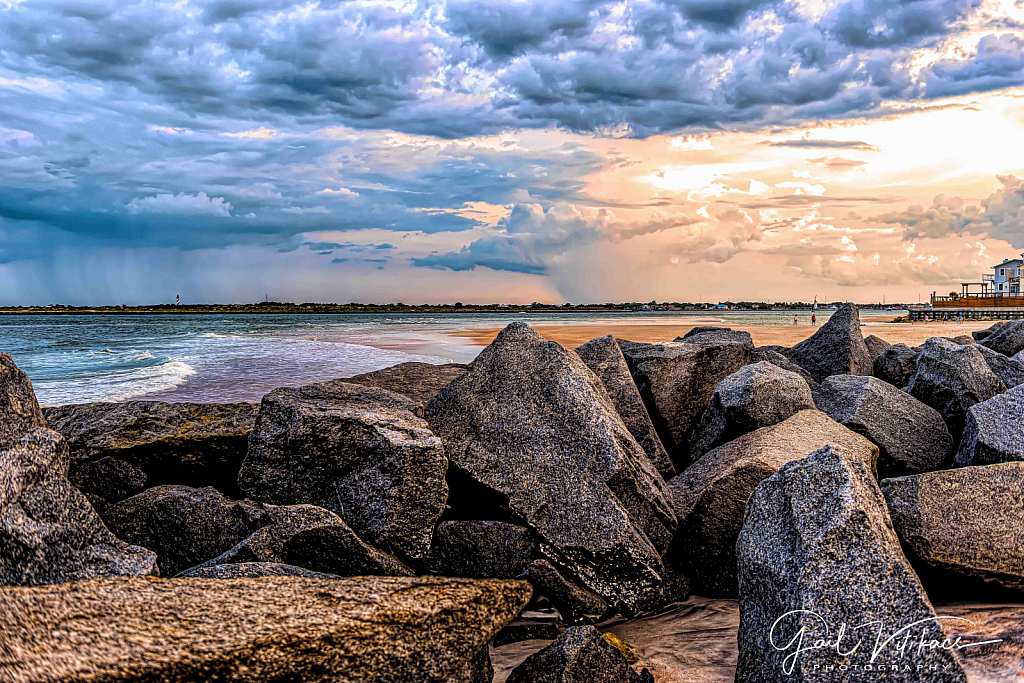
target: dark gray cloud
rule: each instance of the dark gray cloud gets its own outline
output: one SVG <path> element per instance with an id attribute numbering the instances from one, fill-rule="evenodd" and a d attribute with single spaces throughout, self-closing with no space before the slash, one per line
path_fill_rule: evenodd
<path id="1" fill-rule="evenodd" d="M 845 149 L 869 151 L 878 151 L 878 148 L 865 142 L 859 141 L 847 141 L 816 139 L 798 139 L 764 143 L 774 147 L 783 147 L 817 149 Z"/>

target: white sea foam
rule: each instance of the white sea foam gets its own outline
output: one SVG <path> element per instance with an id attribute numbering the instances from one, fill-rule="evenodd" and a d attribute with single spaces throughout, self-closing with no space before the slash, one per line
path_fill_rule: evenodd
<path id="1" fill-rule="evenodd" d="M 71 380 L 39 382 L 35 387 L 41 402 L 47 405 L 59 405 L 69 403 L 84 403 L 98 401 L 123 401 L 144 396 L 151 393 L 175 389 L 185 383 L 189 377 L 196 374 L 195 368 L 184 362 L 170 359 L 162 363 L 135 368 L 113 371 L 101 377 L 85 378 Z"/>

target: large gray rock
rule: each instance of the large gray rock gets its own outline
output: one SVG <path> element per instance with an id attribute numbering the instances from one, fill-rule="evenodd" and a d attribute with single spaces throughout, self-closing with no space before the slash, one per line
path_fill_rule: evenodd
<path id="1" fill-rule="evenodd" d="M 0 590 L 0 612 L 4 617 L 4 670 L 15 681 L 30 683 L 66 681 L 154 681 L 184 683 L 195 681 L 341 683 L 470 683 L 478 670 L 477 655 L 488 641 L 525 606 L 531 591 L 526 582 L 431 578 L 360 577 L 333 579 L 270 577 L 218 581 L 198 579 L 106 579 L 82 584 Z"/>
<path id="2" fill-rule="evenodd" d="M 486 505 L 498 500 L 514 519 L 538 533 L 542 553 L 573 572 L 582 584 L 630 611 L 661 582 L 661 553 L 667 546 L 676 525 L 663 480 L 621 420 L 600 381 L 576 354 L 548 341 L 523 323 L 512 323 L 472 363 L 468 374 L 450 384 L 424 406 L 424 414 L 434 432 L 443 438 L 451 469 L 480 488 L 474 496 Z"/>
<path id="3" fill-rule="evenodd" d="M 345 378 L 343 382 L 375 387 L 398 393 L 420 402 L 425 402 L 431 398 L 444 386 L 467 372 L 468 365 L 454 363 L 438 365 L 419 362 L 406 362 L 380 370 Z"/>
<path id="4" fill-rule="evenodd" d="M 714 344 L 693 344 L 686 342 L 659 344 L 647 344 L 618 340 L 652 421 L 665 447 L 679 470 L 693 461 L 688 452 L 688 438 L 720 381 L 751 362 L 752 347 L 744 342 L 726 342 Z"/>
<path id="5" fill-rule="evenodd" d="M 784 370 L 769 362 L 764 361 L 746 366 L 724 379 L 717 385 L 711 398 L 690 438 L 689 451 L 692 458 L 697 461 L 706 453 L 716 447 L 754 430 L 782 422 L 802 410 L 814 409 L 815 405 L 810 388 L 805 380 L 798 374 Z"/>
<path id="6" fill-rule="evenodd" d="M 1004 384 L 1008 389 L 1019 385 L 1024 384 L 1024 363 L 1015 357 L 1011 358 L 980 344 L 972 344 L 984 357 L 986 363 L 992 371 Z"/>
<path id="7" fill-rule="evenodd" d="M 965 416 L 965 425 L 958 452 L 953 463 L 959 467 L 1017 461 L 1024 461 L 1024 386 L 1011 389 L 1002 394 L 970 406 Z"/>
<path id="8" fill-rule="evenodd" d="M 805 410 L 776 425 L 756 430 L 709 452 L 696 463 L 672 479 L 669 486 L 680 527 L 664 561 L 692 579 L 694 592 L 704 596 L 734 598 L 737 592 L 735 547 L 743 522 L 747 499 L 759 483 L 793 460 L 798 460 L 828 444 L 835 445 L 846 453 L 862 458 L 872 469 L 878 457 L 878 448 L 864 437 L 855 433 L 816 410 Z"/>
<path id="9" fill-rule="evenodd" d="M 108 530 L 87 500 L 66 478 L 69 460 L 67 443 L 55 432 L 45 429 L 35 429 L 22 436 L 19 440 L 0 449 L 0 586 L 32 586 L 105 577 L 157 574 L 156 555 L 147 549 L 126 544 Z"/>
<path id="10" fill-rule="evenodd" d="M 557 609 L 562 620 L 568 624 L 595 623 L 610 612 L 608 602 L 596 594 L 567 578 L 546 559 L 537 559 L 529 567 L 525 577 L 534 587 L 536 592 L 547 598 Z"/>
<path id="11" fill-rule="evenodd" d="M 238 484 L 252 499 L 281 505 L 309 503 L 334 511 L 365 541 L 383 549 L 415 558 L 427 555 L 434 526 L 444 510 L 448 494 L 445 479 L 447 462 L 441 440 L 432 434 L 425 421 L 410 412 L 421 404 L 407 397 L 378 388 L 333 381 L 296 388 L 279 388 L 264 397 L 249 442 L 249 451 L 239 474 Z"/>
<path id="12" fill-rule="evenodd" d="M 888 348 L 875 358 L 873 365 L 873 372 L 874 376 L 900 389 L 905 388 L 916 371 L 919 351 L 908 347 L 904 344 L 895 344 Z"/>
<path id="13" fill-rule="evenodd" d="M 883 480 L 881 487 L 886 499 L 894 527 L 930 594 L 959 602 L 984 595 L 986 587 L 1024 591 L 1024 461 L 978 467 L 971 467 Z M 981 595 L 969 595 L 978 589 Z"/>
<path id="14" fill-rule="evenodd" d="M 216 557 L 179 574 L 179 576 L 197 576 L 197 570 L 233 564 L 288 565 L 325 571 L 335 576 L 376 575 L 408 576 L 414 573 L 397 559 L 363 542 L 340 518 L 329 511 L 312 505 L 276 506 L 264 506 L 267 523 L 230 549 Z M 185 528 L 182 535 L 190 536 L 194 530 Z"/>
<path id="15" fill-rule="evenodd" d="M 817 408 L 839 423 L 864 436 L 879 447 L 878 471 L 880 477 L 914 474 L 936 469 L 945 462 L 953 446 L 953 440 L 941 415 L 934 409 L 895 387 L 875 377 L 837 376 L 827 378 L 813 395 Z"/>
<path id="16" fill-rule="evenodd" d="M 872 657 L 877 640 L 869 634 L 877 627 L 861 625 L 881 622 L 885 637 L 910 626 L 913 641 L 945 638 L 933 608 L 912 567 L 903 554 L 871 468 L 859 458 L 843 456 L 837 450 L 827 446 L 804 459 L 791 462 L 759 485 L 748 501 L 746 518 L 736 548 L 739 571 L 740 619 L 736 682 L 834 681 L 841 665 L 851 667 L 838 679 L 852 681 L 877 680 L 878 670 L 863 670 L 864 665 L 888 665 L 884 680 L 896 682 L 966 682 L 966 676 L 953 653 L 947 650 L 906 646 L 901 637 L 879 642 L 877 658 Z M 833 640 L 844 630 L 849 638 L 838 647 L 812 648 L 817 639 Z M 862 638 L 865 642 L 853 652 L 847 652 Z M 803 639 L 794 638 L 805 628 Z"/>
<path id="17" fill-rule="evenodd" d="M 870 335 L 864 339 L 865 344 L 868 349 L 870 357 L 874 360 L 892 345 L 890 343 L 874 335 Z"/>
<path id="18" fill-rule="evenodd" d="M 4 448 L 20 439 L 32 429 L 47 428 L 47 423 L 40 408 L 30 381 L 26 374 L 16 366 L 9 354 L 0 353 L 0 448 Z"/>
<path id="19" fill-rule="evenodd" d="M 239 497 L 237 474 L 246 453 L 248 437 L 254 423 L 257 407 L 250 403 L 212 404 L 130 401 L 122 403 L 88 403 L 45 408 L 44 413 L 51 426 L 69 441 L 72 459 L 69 476 L 84 493 L 100 496 L 108 502 L 115 502 L 142 490 L 142 486 L 176 484 L 196 487 L 211 486 L 232 497 Z M 136 489 L 138 471 L 145 473 L 145 481 Z M 109 457 L 104 465 L 96 466 L 95 462 Z M 108 476 L 97 476 L 97 466 Z"/>
<path id="20" fill-rule="evenodd" d="M 430 570 L 434 573 L 444 575 L 477 578 L 517 578 L 527 570 L 538 554 L 537 543 L 532 531 L 525 527 L 498 521 L 452 520 L 440 523 L 437 528 L 431 553 Z"/>
<path id="21" fill-rule="evenodd" d="M 1014 320 L 1006 323 L 997 330 L 980 340 L 979 343 L 1010 358 L 1024 349 L 1024 320 Z"/>
<path id="22" fill-rule="evenodd" d="M 864 341 L 860 328 L 859 310 L 853 304 L 846 304 L 834 313 L 825 324 L 810 337 L 792 347 L 785 355 L 792 361 L 807 370 L 816 381 L 820 382 L 829 376 L 838 374 L 859 375 L 871 375 L 873 370 L 873 359 Z"/>
<path id="23" fill-rule="evenodd" d="M 957 446 L 964 428 L 966 411 L 973 405 L 1005 391 L 1005 385 L 990 369 L 982 353 L 970 345 L 958 345 L 945 339 L 931 338 L 924 344 L 918 359 L 916 372 L 910 380 L 907 389 L 909 394 L 938 411 L 945 421 Z"/>
<path id="24" fill-rule="evenodd" d="M 248 562 L 235 564 L 201 565 L 179 573 L 175 578 L 227 579 L 254 578 L 273 576 L 287 576 L 320 579 L 328 579 L 341 578 L 334 575 L 311 571 L 303 568 L 287 564 L 256 562 Z"/>
<path id="25" fill-rule="evenodd" d="M 803 368 L 797 365 L 784 356 L 781 352 L 777 351 L 772 348 L 771 347 L 756 347 L 751 353 L 751 363 L 768 362 L 784 370 L 797 373 L 804 378 L 810 388 L 813 390 L 818 387 L 818 382 Z"/>
<path id="26" fill-rule="evenodd" d="M 684 335 L 674 339 L 675 342 L 684 342 L 696 344 L 715 344 L 736 342 L 745 344 L 753 348 L 753 341 L 749 332 L 733 330 L 731 328 L 710 326 L 698 326 L 693 328 Z"/>
<path id="27" fill-rule="evenodd" d="M 667 479 L 675 474 L 675 468 L 656 431 L 618 344 L 610 334 L 590 341 L 575 349 L 576 353 L 601 381 L 619 415 L 630 432 L 662 476 Z"/>
<path id="28" fill-rule="evenodd" d="M 125 541 L 148 548 L 156 553 L 163 575 L 171 576 L 220 555 L 272 521 L 265 505 L 229 499 L 212 487 L 197 489 L 172 484 L 150 489 L 105 508 L 104 520 L 112 532 Z"/>
<path id="29" fill-rule="evenodd" d="M 988 328 L 981 330 L 972 331 L 971 334 L 972 338 L 976 341 L 980 341 L 990 336 L 995 333 L 1007 323 L 1001 322 L 997 322 Z"/>
<path id="30" fill-rule="evenodd" d="M 612 644 L 611 637 L 604 635 L 592 626 L 575 626 L 566 629 L 558 638 L 545 648 L 531 655 L 511 672 L 505 683 L 583 683 L 587 682 L 618 683 L 642 683 L 644 679 L 631 666 L 630 662 L 619 648 Z"/>

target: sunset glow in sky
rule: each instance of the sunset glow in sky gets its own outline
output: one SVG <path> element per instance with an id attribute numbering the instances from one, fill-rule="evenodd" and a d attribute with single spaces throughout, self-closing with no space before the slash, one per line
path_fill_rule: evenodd
<path id="1" fill-rule="evenodd" d="M 438 302 L 811 300 L 912 301 L 958 289 L 999 261 L 1024 252 L 1024 0 L 640 0 L 630 3 L 556 0 L 477 0 L 402 2 L 44 2 L 0 3 L 0 304 L 121 303 L 245 301 Z"/>

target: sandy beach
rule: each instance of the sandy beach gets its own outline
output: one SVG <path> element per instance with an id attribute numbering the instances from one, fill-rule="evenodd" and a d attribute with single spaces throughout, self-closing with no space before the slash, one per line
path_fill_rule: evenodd
<path id="1" fill-rule="evenodd" d="M 578 346 L 596 337 L 611 334 L 616 337 L 641 342 L 670 341 L 698 325 L 715 324 L 749 332 L 756 345 L 774 345 L 791 346 L 811 335 L 817 328 L 810 325 L 808 316 L 800 316 L 798 325 L 731 325 L 719 322 L 712 323 L 689 319 L 685 325 L 676 320 L 667 320 L 663 322 L 623 319 L 619 321 L 579 324 L 535 324 L 534 329 L 546 338 L 570 348 Z M 954 322 L 906 323 L 892 323 L 893 315 L 861 315 L 863 336 L 875 335 L 893 344 L 919 345 L 932 336 L 954 337 L 992 326 L 992 321 L 965 322 L 959 325 Z M 457 337 L 471 339 L 473 344 L 488 345 L 501 330 L 501 325 L 454 331 L 449 334 Z"/>

